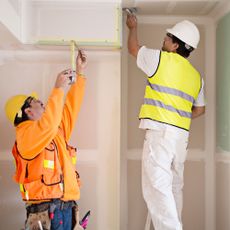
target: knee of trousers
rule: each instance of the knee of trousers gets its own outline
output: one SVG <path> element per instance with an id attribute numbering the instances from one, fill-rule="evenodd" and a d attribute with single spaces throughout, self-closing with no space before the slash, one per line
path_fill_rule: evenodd
<path id="1" fill-rule="evenodd" d="M 172 188 L 172 174 L 164 169 L 158 166 L 153 166 L 153 165 L 150 167 L 145 167 L 143 170 L 143 186 L 147 188 L 151 188 L 153 190 L 164 191 L 171 190 Z"/>

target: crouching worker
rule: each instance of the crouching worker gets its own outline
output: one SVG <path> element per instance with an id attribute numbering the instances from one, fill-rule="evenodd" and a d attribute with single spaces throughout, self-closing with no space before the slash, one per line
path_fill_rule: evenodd
<path id="1" fill-rule="evenodd" d="M 80 109 L 84 93 L 85 83 L 84 70 L 87 64 L 85 53 L 82 54 L 77 56 L 76 65 L 77 65 L 76 82 L 69 86 L 71 75 L 71 70 L 65 70 L 58 74 L 55 85 L 48 99 L 46 106 L 33 95 L 18 95 L 13 97 L 8 100 L 5 106 L 6 115 L 16 128 L 16 141 L 12 151 L 16 162 L 16 172 L 14 178 L 20 186 L 20 191 L 23 199 L 26 203 L 27 218 L 26 223 L 26 229 L 32 230 L 37 229 L 65 230 L 80 229 L 78 225 L 79 220 L 75 220 L 77 207 L 76 200 L 80 199 L 79 180 L 79 176 L 76 170 L 76 149 L 68 145 L 69 140 L 75 124 L 76 119 Z M 64 89 L 70 87 L 65 98 L 64 94 Z"/>

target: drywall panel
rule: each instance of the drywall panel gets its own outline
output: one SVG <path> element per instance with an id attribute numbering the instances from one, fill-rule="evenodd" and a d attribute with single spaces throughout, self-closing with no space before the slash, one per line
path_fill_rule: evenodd
<path id="1" fill-rule="evenodd" d="M 183 223 L 183 228 L 186 230 L 204 230 L 205 228 L 205 163 L 202 161 L 186 161 L 185 165 L 184 178 L 184 205 L 182 213 Z"/>
<path id="2" fill-rule="evenodd" d="M 79 201 L 78 202 L 80 214 L 80 218 L 82 218 L 90 209 L 91 213 L 90 220 L 87 229 L 91 229 L 94 230 L 98 224 L 99 213 L 98 211 L 99 209 L 97 199 L 100 193 L 100 189 L 98 185 L 99 180 L 98 175 L 98 166 L 95 164 L 83 163 L 79 163 L 78 166 L 78 171 L 80 172 L 81 182 L 81 197 Z"/>
<path id="3" fill-rule="evenodd" d="M 217 136 L 217 147 L 225 151 L 230 151 L 230 99 L 229 101 L 230 95 L 229 87 L 230 83 L 230 67 L 229 63 L 230 57 L 230 42 L 229 44 L 230 36 L 230 13 L 226 14 L 218 23 L 217 28 L 217 33 L 216 44 L 217 48 L 216 67 L 216 74 L 217 94 L 216 107 L 217 118 L 216 122 Z"/>
<path id="4" fill-rule="evenodd" d="M 50 1 L 46 2 L 42 1 L 38 2 L 25 2 L 24 7 L 23 32 L 27 37 L 24 37 L 26 43 L 52 44 L 58 44 L 72 40 L 75 40 L 79 45 L 96 47 L 100 46 L 107 47 L 114 47 L 119 48 L 121 45 L 121 8 L 118 3 L 112 2 L 95 3 L 85 2 L 63 2 L 65 1 L 60 2 Z"/>
<path id="5" fill-rule="evenodd" d="M 119 192 L 120 126 L 120 52 L 108 51 L 104 52 L 94 51 L 86 52 L 88 57 L 88 64 L 86 72 L 87 79 L 85 95 L 76 126 L 70 141 L 73 145 L 78 147 L 78 161 L 77 166 L 82 179 L 82 191 L 80 203 L 80 208 L 82 216 L 88 209 L 92 210 L 92 214 L 90 222 L 89 230 L 109 229 L 119 230 Z M 1 83 L 0 88 L 1 95 L 0 100 L 0 124 L 1 128 L 0 137 L 0 181 L 2 198 L 0 200 L 0 215 L 5 218 L 4 220 L 9 230 L 20 229 L 24 220 L 23 204 L 20 200 L 20 195 L 18 192 L 18 186 L 14 184 L 11 178 L 13 174 L 13 163 L 11 153 L 11 149 L 15 139 L 14 128 L 7 120 L 4 113 L 4 106 L 7 99 L 11 96 L 21 93 L 28 94 L 33 91 L 37 91 L 42 101 L 46 102 L 50 92 L 54 85 L 57 74 L 64 69 L 70 67 L 69 56 L 69 51 L 22 51 L 10 53 L 11 57 L 0 66 Z M 4 209 L 6 203 L 13 198 L 10 204 L 10 208 L 20 206 L 16 209 L 15 224 L 11 222 L 11 214 L 10 209 Z M 7 165 L 3 165 L 6 159 Z"/>
<path id="6" fill-rule="evenodd" d="M 142 195 L 141 180 L 141 161 L 135 160 L 128 160 L 127 167 L 127 174 L 128 188 L 127 192 L 128 196 L 128 216 L 127 214 L 128 220 L 128 229 L 126 230 L 137 230 L 144 229 L 146 219 L 147 215 L 147 207 L 144 200 Z"/>
<path id="7" fill-rule="evenodd" d="M 139 129 L 138 128 L 139 122 L 138 118 L 139 112 L 140 107 L 143 101 L 146 82 L 145 75 L 141 70 L 137 68 L 136 61 L 130 54 L 128 57 L 128 100 L 127 104 L 128 108 L 127 118 L 128 140 L 128 149 L 142 148 L 144 137 L 144 131 Z M 157 49 L 161 49 L 166 31 L 166 28 L 170 28 L 172 25 L 143 24 L 139 24 L 138 33 L 140 45 L 144 45 L 150 48 Z M 202 116 L 192 121 L 190 136 L 189 148 L 195 148 L 204 149 L 205 118 L 206 117 Z M 201 34 L 201 40 L 198 49 L 194 51 L 189 59 L 195 67 L 201 74 L 204 79 L 206 78 L 205 73 L 205 35 L 203 27 L 199 27 Z"/>
<path id="8" fill-rule="evenodd" d="M 229 198 L 230 190 L 230 166 L 229 162 L 218 162 L 216 165 L 216 229 L 219 230 L 225 230 L 230 229 L 230 217 L 229 219 L 230 213 L 230 196 Z"/>
<path id="9" fill-rule="evenodd" d="M 0 188 L 1 186 L 0 193 L 0 229 L 5 229 L 9 230 L 22 229 L 24 225 L 24 221 L 26 217 L 26 214 L 23 202 L 22 201 L 20 195 L 19 186 L 15 183 L 14 182 L 12 178 L 14 171 L 14 161 L 10 161 L 6 160 L 8 161 L 0 161 Z M 2 154 L 1 150 L 0 153 Z"/>

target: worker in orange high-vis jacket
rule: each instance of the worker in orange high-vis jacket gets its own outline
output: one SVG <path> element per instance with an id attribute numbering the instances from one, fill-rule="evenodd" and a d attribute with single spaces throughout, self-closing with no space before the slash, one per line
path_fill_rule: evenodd
<path id="1" fill-rule="evenodd" d="M 84 52 L 79 51 L 76 61 L 76 82 L 69 86 L 73 72 L 69 69 L 58 74 L 55 85 L 48 99 L 46 106 L 34 95 L 17 95 L 10 98 L 7 102 L 5 106 L 6 115 L 16 128 L 16 141 L 12 152 L 16 162 L 16 170 L 14 178 L 20 186 L 20 191 L 23 199 L 26 203 L 27 216 L 26 225 L 26 229 L 40 229 L 63 230 L 69 230 L 74 229 L 75 224 L 74 219 L 76 215 L 73 212 L 77 205 L 75 201 L 80 199 L 79 180 L 79 175 L 76 170 L 76 149 L 68 145 L 69 140 L 74 127 L 81 106 L 84 93 L 86 79 L 84 73 L 85 68 L 87 64 L 87 59 Z M 66 98 L 63 91 L 69 87 Z"/>
<path id="2" fill-rule="evenodd" d="M 187 147 L 191 120 L 202 115 L 205 111 L 203 80 L 198 72 L 187 59 L 192 51 L 197 48 L 200 37 L 199 31 L 195 24 L 187 20 L 183 20 L 167 30 L 162 49 L 150 49 L 144 46 L 139 45 L 137 33 L 137 19 L 135 15 L 129 13 L 126 23 L 129 29 L 128 42 L 129 53 L 136 58 L 138 67 L 146 74 L 146 86 L 144 100 L 140 110 L 140 128 L 146 130 L 142 159 L 142 186 L 143 196 L 148 208 L 155 230 L 182 230 L 183 228 L 181 215 L 183 203 L 182 195 L 184 163 L 187 155 Z"/>

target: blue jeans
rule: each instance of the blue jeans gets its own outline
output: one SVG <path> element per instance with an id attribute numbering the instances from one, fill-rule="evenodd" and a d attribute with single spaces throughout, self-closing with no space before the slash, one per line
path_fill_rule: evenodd
<path id="1" fill-rule="evenodd" d="M 54 212 L 54 216 L 52 220 L 51 221 L 51 230 L 71 230 L 72 228 L 72 207 L 67 207 L 62 209 L 58 207 L 59 208 L 56 208 Z"/>

